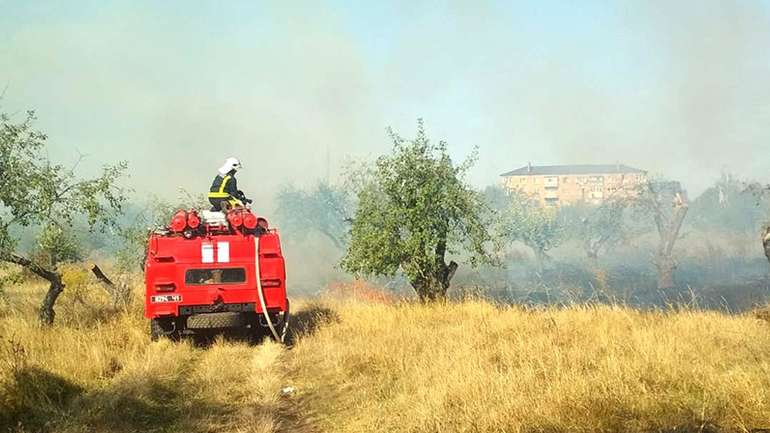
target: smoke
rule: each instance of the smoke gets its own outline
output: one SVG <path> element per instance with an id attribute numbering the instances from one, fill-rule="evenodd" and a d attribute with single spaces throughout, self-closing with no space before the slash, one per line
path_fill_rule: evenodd
<path id="1" fill-rule="evenodd" d="M 84 167 L 94 170 L 103 163 L 124 159 L 130 161 L 132 185 L 140 197 L 150 193 L 173 197 L 179 187 L 192 191 L 205 192 L 225 157 L 237 155 L 246 167 L 239 176 L 240 186 L 268 208 L 276 187 L 287 180 L 311 181 L 331 171 L 331 158 L 339 158 L 365 144 L 372 130 L 376 133 L 384 127 L 368 103 L 371 84 L 354 38 L 348 35 L 331 12 L 318 8 L 312 11 L 295 8 L 233 5 L 207 10 L 187 10 L 187 3 L 138 5 L 128 1 L 75 13 L 51 9 L 18 6 L 18 18 L 24 23 L 7 27 L 3 35 L 5 49 L 0 58 L 0 83 L 9 83 L 3 110 L 37 109 L 41 128 L 49 134 L 52 157 L 65 162 L 74 159 L 78 151 L 88 155 Z"/>
<path id="2" fill-rule="evenodd" d="M 616 10 L 595 16 L 593 25 L 602 28 L 601 40 L 596 40 L 594 31 L 584 28 L 570 29 L 565 33 L 578 44 L 571 43 L 566 37 L 546 46 L 548 55 L 523 62 L 523 79 L 502 79 L 509 71 L 500 74 L 488 96 L 490 116 L 497 119 L 512 148 L 511 157 L 525 149 L 530 158 L 519 161 L 519 166 L 530 160 L 540 163 L 609 163 L 622 162 L 681 181 L 697 194 L 713 182 L 724 169 L 743 177 L 767 179 L 768 162 L 754 156 L 770 152 L 770 83 L 767 79 L 770 68 L 770 17 L 766 6 L 758 2 L 726 2 L 708 1 L 695 4 L 663 2 L 625 3 Z"/>
<path id="3" fill-rule="evenodd" d="M 698 172 L 714 173 L 723 167 L 737 174 L 757 176 L 768 170 L 767 165 L 752 156 L 770 152 L 770 131 L 767 127 L 770 116 L 770 83 L 767 79 L 770 67 L 767 56 L 770 51 L 770 19 L 766 5 L 756 2 L 709 2 L 696 8 L 668 7 L 650 8 L 649 19 L 657 37 L 658 44 L 669 57 L 670 65 L 667 69 L 670 76 L 658 96 L 671 118 L 670 124 L 663 124 L 673 131 L 674 139 L 682 144 L 675 156 L 683 163 L 679 173 Z"/>
<path id="4" fill-rule="evenodd" d="M 40 128 L 48 134 L 51 159 L 67 164 L 87 154 L 80 167 L 87 175 L 106 163 L 127 160 L 131 166 L 129 184 L 140 199 L 152 194 L 173 199 L 180 187 L 194 193 L 204 193 L 224 158 L 237 155 L 245 166 L 238 176 L 239 186 L 255 201 L 254 208 L 280 228 L 282 223 L 272 217 L 274 193 L 286 182 L 308 187 L 321 178 L 336 179 L 347 159 L 371 159 L 391 149 L 384 127 L 391 126 L 405 137 L 413 136 L 416 118 L 424 117 L 430 138 L 447 140 L 452 158 L 463 159 L 478 145 L 480 157 L 469 178 L 479 188 L 498 182 L 499 174 L 527 164 L 625 163 L 684 183 L 693 198 L 727 170 L 743 178 L 770 181 L 770 79 L 770 13 L 766 2 L 563 2 L 355 2 L 344 7 L 310 2 L 213 2 L 94 0 L 72 4 L 52 1 L 0 2 L 0 91 L 8 85 L 0 106 L 2 113 L 36 109 Z M 339 278 L 333 266 L 340 253 L 319 240 L 293 242 L 287 232 L 285 250 L 292 264 L 294 284 L 312 291 L 323 282 Z"/>
<path id="5" fill-rule="evenodd" d="M 497 181 L 499 173 L 527 164 L 624 163 L 680 180 L 695 194 L 727 169 L 741 176 L 766 178 L 770 163 L 756 156 L 770 151 L 770 80 L 770 19 L 766 5 L 758 2 L 639 2 L 614 5 L 518 4 L 483 2 L 416 3 L 405 2 L 337 8 L 306 3 L 293 6 L 231 3 L 193 6 L 185 2 L 89 2 L 78 8 L 46 2 L 6 4 L 0 22 L 0 87 L 8 84 L 2 111 L 38 110 L 41 128 L 50 135 L 51 156 L 64 162 L 75 159 L 78 151 L 89 155 L 83 168 L 94 171 L 104 162 L 126 159 L 131 163 L 131 184 L 139 197 L 152 193 L 171 197 L 179 187 L 204 192 L 222 159 L 235 154 L 245 162 L 239 184 L 269 212 L 276 186 L 289 181 L 307 186 L 318 178 L 335 177 L 346 158 L 372 158 L 391 148 L 383 129 L 390 124 L 406 136 L 413 134 L 416 117 L 424 117 L 431 137 L 448 140 L 452 154 L 460 160 L 478 145 L 481 157 L 470 178 L 479 188 Z"/>

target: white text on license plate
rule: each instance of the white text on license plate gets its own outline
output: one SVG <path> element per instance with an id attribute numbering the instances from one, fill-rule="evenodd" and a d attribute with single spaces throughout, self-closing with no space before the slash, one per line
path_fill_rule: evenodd
<path id="1" fill-rule="evenodd" d="M 151 296 L 151 302 L 154 303 L 160 303 L 181 302 L 182 300 L 182 296 L 180 295 L 153 295 L 155 296 Z"/>

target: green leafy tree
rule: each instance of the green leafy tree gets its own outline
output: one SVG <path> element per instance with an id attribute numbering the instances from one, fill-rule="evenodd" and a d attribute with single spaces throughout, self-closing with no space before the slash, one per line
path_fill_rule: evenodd
<path id="1" fill-rule="evenodd" d="M 501 214 L 508 210 L 511 200 L 510 193 L 512 192 L 507 189 L 497 185 L 489 185 L 483 191 L 483 197 L 488 206 L 497 214 Z"/>
<path id="2" fill-rule="evenodd" d="M 352 190 L 344 185 L 335 185 L 321 180 L 311 189 L 306 191 L 291 185 L 284 186 L 278 193 L 276 197 L 277 206 L 276 214 L 284 231 L 291 234 L 294 239 L 300 240 L 311 231 L 319 232 L 341 250 L 345 250 L 349 236 L 351 218 L 353 214 L 354 202 Z"/>
<path id="3" fill-rule="evenodd" d="M 42 227 L 37 237 L 37 244 L 31 255 L 39 262 L 53 268 L 60 263 L 81 261 L 83 257 L 83 248 L 81 243 L 77 238 L 73 230 L 66 229 L 56 223 Z"/>
<path id="4" fill-rule="evenodd" d="M 509 194 L 508 207 L 502 211 L 502 232 L 509 241 L 520 241 L 532 249 L 540 270 L 544 270 L 545 262 L 550 259 L 547 252 L 560 245 L 566 238 L 565 225 L 559 216 L 558 209 L 553 207 L 544 207 L 521 192 L 513 191 Z"/>
<path id="5" fill-rule="evenodd" d="M 446 142 L 432 143 L 427 137 L 422 120 L 418 120 L 416 139 L 407 141 L 389 128 L 388 132 L 393 144 L 393 154 L 379 157 L 368 181 L 362 183 L 357 195 L 358 204 L 353 221 L 349 246 L 341 264 L 343 269 L 356 274 L 392 276 L 401 270 L 422 301 L 444 299 L 458 266 L 452 259 L 447 264 L 447 255 L 463 252 L 472 266 L 494 262 L 487 248 L 495 240 L 485 216 L 487 209 L 480 194 L 470 188 L 463 179 L 476 158 L 472 157 L 456 166 L 449 157 Z"/>
<path id="6" fill-rule="evenodd" d="M 150 232 L 154 229 L 166 226 L 177 211 L 181 209 L 206 209 L 211 206 L 205 194 L 195 195 L 180 187 L 176 202 L 152 196 L 147 201 L 140 203 L 127 205 L 124 213 L 124 217 L 115 227 L 117 245 L 116 254 L 116 260 L 117 270 L 123 274 L 130 274 L 144 269 L 145 255 Z"/>
<path id="7" fill-rule="evenodd" d="M 166 201 L 152 196 L 148 201 L 140 206 L 129 206 L 126 212 L 126 217 L 115 229 L 117 247 L 115 255 L 116 259 L 116 270 L 123 274 L 130 274 L 143 269 L 146 249 L 150 231 L 156 227 L 161 227 L 167 224 L 174 212 L 180 208 L 172 205 Z"/>
<path id="8" fill-rule="evenodd" d="M 39 317 L 42 323 L 49 325 L 53 323 L 55 315 L 54 304 L 64 288 L 61 274 L 56 267 L 59 262 L 77 258 L 79 254 L 76 240 L 70 231 L 75 219 L 83 216 L 91 228 L 103 228 L 114 222 L 125 200 L 124 191 L 115 183 L 127 168 L 125 163 L 104 167 L 100 176 L 84 180 L 76 176 L 75 168 L 69 169 L 48 160 L 45 148 L 46 136 L 33 128 L 34 113 L 29 112 L 23 121 L 14 122 L 6 115 L 0 115 L 0 261 L 18 265 L 49 282 L 50 286 L 41 304 Z M 46 254 L 30 255 L 20 251 L 15 229 L 20 227 L 37 227 L 40 233 L 38 245 Z"/>

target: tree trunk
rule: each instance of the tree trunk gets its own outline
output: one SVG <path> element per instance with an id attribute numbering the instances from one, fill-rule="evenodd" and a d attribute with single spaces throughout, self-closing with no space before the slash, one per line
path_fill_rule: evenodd
<path id="1" fill-rule="evenodd" d="M 116 284 L 106 276 L 99 266 L 94 263 L 91 268 L 92 272 L 105 289 L 108 294 L 111 298 L 114 306 L 128 306 L 130 302 L 131 294 L 130 288 L 124 283 Z"/>
<path id="2" fill-rule="evenodd" d="M 43 325 L 50 326 L 53 324 L 55 316 L 54 306 L 57 299 L 64 289 L 64 285 L 57 273 L 57 278 L 50 281 L 49 289 L 41 305 L 39 313 L 39 319 Z"/>
<path id="3" fill-rule="evenodd" d="M 589 239 L 584 242 L 584 250 L 586 253 L 588 259 L 593 263 L 598 263 L 598 258 L 599 254 L 606 245 L 612 238 L 609 236 L 603 235 L 595 239 Z"/>
<path id="4" fill-rule="evenodd" d="M 676 268 L 676 263 L 673 257 L 673 249 L 688 210 L 688 204 L 686 195 L 684 191 L 677 189 L 674 193 L 673 204 L 672 202 L 673 209 L 669 215 L 664 212 L 663 203 L 656 202 L 655 211 L 654 215 L 660 238 L 658 249 L 654 262 L 658 273 L 658 289 L 667 289 L 675 286 L 674 276 L 674 272 Z"/>
<path id="5" fill-rule="evenodd" d="M 39 313 L 39 318 L 42 324 L 46 326 L 52 325 L 55 317 L 54 305 L 58 297 L 63 291 L 65 287 L 62 281 L 61 274 L 54 270 L 47 269 L 27 258 L 13 253 L 0 256 L 0 260 L 15 264 L 23 267 L 27 269 L 31 272 L 46 280 L 50 283 L 49 289 L 41 305 Z"/>
<path id="6" fill-rule="evenodd" d="M 458 267 L 457 262 L 450 261 L 449 265 L 444 264 L 442 259 L 442 265 L 436 274 L 428 278 L 418 278 L 412 281 L 411 284 L 417 293 L 422 302 L 427 302 L 440 301 L 446 299 L 446 295 L 452 279 Z"/>
<path id="7" fill-rule="evenodd" d="M 550 258 L 545 251 L 541 248 L 535 247 L 533 250 L 535 254 L 536 261 L 538 273 L 542 275 L 545 270 L 545 265 L 549 258 Z"/>
<path id="8" fill-rule="evenodd" d="M 762 241 L 764 252 L 766 257 L 770 262 L 770 225 L 769 225 L 764 228 L 764 230 L 762 236 Z"/>
<path id="9" fill-rule="evenodd" d="M 657 289 L 667 289 L 675 287 L 674 272 L 676 268 L 676 262 L 670 257 L 658 256 L 656 259 L 655 264 L 658 276 L 657 281 Z"/>
<path id="10" fill-rule="evenodd" d="M 435 247 L 434 264 L 428 276 L 415 278 L 411 283 L 422 302 L 429 302 L 433 301 L 444 300 L 452 279 L 458 267 L 457 263 L 452 261 L 447 265 L 445 261 L 446 247 L 446 232 L 439 239 Z"/>
<path id="11" fill-rule="evenodd" d="M 593 260 L 598 260 L 598 252 L 590 248 L 586 248 L 585 251 L 587 258 Z"/>
<path id="12" fill-rule="evenodd" d="M 437 301 L 445 299 L 446 294 L 446 290 L 439 284 L 435 281 L 430 282 L 426 281 L 415 286 L 413 282 L 413 286 L 417 292 L 421 302 L 425 303 Z"/>
<path id="13" fill-rule="evenodd" d="M 595 250 L 588 248 L 585 249 L 586 254 L 589 264 L 592 268 L 598 268 L 599 261 L 598 258 L 598 252 Z"/>

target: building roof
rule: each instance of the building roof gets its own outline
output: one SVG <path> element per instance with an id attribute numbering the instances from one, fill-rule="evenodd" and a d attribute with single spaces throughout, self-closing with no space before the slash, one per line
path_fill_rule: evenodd
<path id="1" fill-rule="evenodd" d="M 645 171 L 622 164 L 584 164 L 582 165 L 563 165 L 541 166 L 534 166 L 528 165 L 512 171 L 501 174 L 502 177 L 532 175 L 577 175 L 600 174 L 638 173 L 645 173 Z"/>

